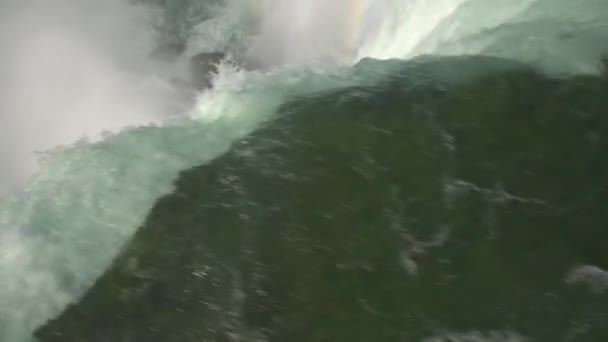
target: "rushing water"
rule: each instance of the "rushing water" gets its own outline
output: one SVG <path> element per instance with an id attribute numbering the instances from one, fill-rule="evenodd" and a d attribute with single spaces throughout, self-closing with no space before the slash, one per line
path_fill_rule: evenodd
<path id="1" fill-rule="evenodd" d="M 0 341 L 28 341 L 33 330 L 74 301 L 96 280 L 143 221 L 157 198 L 171 192 L 179 171 L 205 163 L 227 152 L 232 143 L 256 130 L 260 124 L 273 118 L 279 107 L 292 98 L 352 87 L 371 87 L 404 70 L 427 79 L 460 82 L 495 69 L 479 62 L 479 68 L 463 68 L 454 60 L 403 69 L 410 59 L 426 54 L 458 56 L 485 55 L 504 58 L 499 69 L 507 65 L 527 64 L 551 76 L 598 74 L 601 69 L 600 59 L 608 50 L 608 4 L 599 0 L 455 0 L 425 1 L 421 0 L 311 1 L 301 4 L 289 0 L 171 1 L 141 1 L 132 4 L 121 1 L 64 0 L 53 2 L 33 1 L 0 3 L 0 41 L 7 49 L 0 57 L 0 101 L 0 159 L 6 167 L 0 181 L 0 312 Z M 240 58 L 256 60 L 264 66 L 263 70 L 246 71 L 225 64 L 214 78 L 214 87 L 192 97 L 175 85 L 174 79 L 187 78 L 185 61 L 198 52 L 225 50 Z M 599 293 L 606 288 L 605 272 L 600 266 L 586 265 L 565 277 L 569 283 L 590 282 Z M 514 341 L 522 339 L 517 332 L 445 332 L 457 341 Z M 158 57 L 168 46 L 173 47 L 173 58 Z M 385 60 L 369 63 L 353 64 L 367 57 Z M 457 186 L 479 191 L 473 185 L 461 184 Z M 428 342 L 449 337 L 429 336 Z"/>

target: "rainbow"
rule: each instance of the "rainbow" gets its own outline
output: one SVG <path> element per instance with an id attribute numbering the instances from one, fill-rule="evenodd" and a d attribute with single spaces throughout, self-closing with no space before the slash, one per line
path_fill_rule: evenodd
<path id="1" fill-rule="evenodd" d="M 344 13 L 342 18 L 335 18 L 341 23 L 336 36 L 338 39 L 336 49 L 334 56 L 337 61 L 344 64 L 350 64 L 355 62 L 358 56 L 359 40 L 365 13 L 365 0 L 340 0 L 340 4 L 346 9 L 341 13 Z M 263 20 L 264 17 L 272 7 L 273 2 L 285 0 L 249 0 L 251 13 L 258 20 Z"/>
<path id="2" fill-rule="evenodd" d="M 357 57 L 358 43 L 358 39 L 360 32 L 364 15 L 364 0 L 350 0 L 350 9 L 348 19 L 346 25 L 345 45 L 350 56 L 350 60 L 353 62 Z"/>

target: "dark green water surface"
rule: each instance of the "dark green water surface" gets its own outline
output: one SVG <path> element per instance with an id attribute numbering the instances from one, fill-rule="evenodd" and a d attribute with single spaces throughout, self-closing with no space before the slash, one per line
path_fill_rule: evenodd
<path id="1" fill-rule="evenodd" d="M 115 262 L 82 299 L 36 332 L 40 341 L 124 342 L 282 341 L 608 341 L 608 201 L 608 76 L 549 78 L 527 68 L 507 67 L 477 72 L 482 59 L 465 62 L 448 59 L 418 69 L 396 68 L 378 84 L 293 99 L 283 105 L 275 118 L 211 163 L 181 173 L 174 193 L 159 199 L 146 221 Z M 458 74 L 457 80 L 423 77 L 434 69 L 440 74 Z"/>

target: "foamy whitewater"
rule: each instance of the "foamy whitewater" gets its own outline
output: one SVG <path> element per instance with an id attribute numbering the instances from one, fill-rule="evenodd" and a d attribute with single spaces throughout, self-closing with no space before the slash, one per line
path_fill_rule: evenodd
<path id="1" fill-rule="evenodd" d="M 309 0 L 305 2 L 286 0 L 230 0 L 223 4 L 187 1 L 180 4 L 189 8 L 167 12 L 143 2 L 78 0 L 11 0 L 0 3 L 0 133 L 0 161 L 3 166 L 0 184 L 0 341 L 29 341 L 33 330 L 83 293 L 101 273 L 141 223 L 157 198 L 170 191 L 179 171 L 199 165 L 227 151 L 231 143 L 256 129 L 289 97 L 360 84 L 368 84 L 383 75 L 383 70 L 353 69 L 351 65 L 364 58 L 407 59 L 426 54 L 455 55 L 491 55 L 531 64 L 550 74 L 598 73 L 600 57 L 608 52 L 608 10 L 605 0 L 366 0 Z M 193 96 L 177 87 L 175 80 L 187 78 L 186 60 L 197 53 L 219 50 L 258 60 L 265 66 L 264 71 L 245 71 L 225 64 L 214 78 L 214 87 Z M 154 57 L 159 40 L 183 39 L 184 50 L 176 60 Z M 169 21 L 180 27 L 172 36 L 158 33 Z M 203 22 L 198 12 L 208 13 L 211 18 Z"/>

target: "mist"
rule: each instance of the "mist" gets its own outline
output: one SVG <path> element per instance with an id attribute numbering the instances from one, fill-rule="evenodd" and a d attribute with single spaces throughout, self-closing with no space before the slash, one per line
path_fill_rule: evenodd
<path id="1" fill-rule="evenodd" d="M 187 58 L 176 58 L 176 62 L 154 57 L 161 34 L 156 28 L 161 27 L 164 19 L 162 9 L 128 0 L 5 0 L 0 3 L 0 134 L 0 195 L 9 190 L 19 189 L 37 171 L 39 155 L 59 146 L 71 145 L 82 140 L 96 141 L 108 133 L 116 133 L 129 127 L 162 123 L 166 119 L 186 111 L 189 99 L 171 80 L 177 78 L 190 78 L 186 73 Z M 255 30 L 248 26 L 244 35 L 250 37 L 243 59 L 249 59 L 259 66 L 269 68 L 291 65 L 326 63 L 345 64 L 354 62 L 357 47 L 355 26 L 361 28 L 362 0 L 316 0 L 302 1 L 280 0 L 226 0 L 227 6 L 241 8 L 252 5 L 258 18 Z M 213 38 L 205 31 L 203 36 L 187 37 L 208 47 Z M 206 49 L 199 47 L 186 52 L 191 56 Z"/>
<path id="2" fill-rule="evenodd" d="M 340 63 L 349 62 L 354 55 L 353 37 L 352 26 L 358 19 L 361 0 L 338 0 L 328 1 L 318 0 L 302 1 L 280 0 L 269 0 L 264 2 L 259 2 L 261 18 L 257 33 L 253 38 L 247 54 L 251 58 L 264 66 L 315 64 L 320 63 Z"/>
<path id="3" fill-rule="evenodd" d="M 170 80 L 181 72 L 179 66 L 151 57 L 157 46 L 155 25 L 162 19 L 160 10 L 140 5 L 133 5 L 124 0 L 5 0 L 0 3 L 0 104 L 0 193 L 20 187 L 37 169 L 37 154 L 59 146 L 73 144 L 80 140 L 96 141 L 105 134 L 117 132 L 131 126 L 138 126 L 161 122 L 171 115 L 178 113 L 185 99 Z"/>

